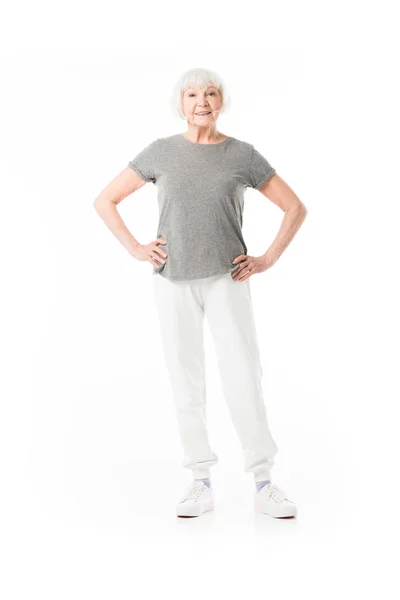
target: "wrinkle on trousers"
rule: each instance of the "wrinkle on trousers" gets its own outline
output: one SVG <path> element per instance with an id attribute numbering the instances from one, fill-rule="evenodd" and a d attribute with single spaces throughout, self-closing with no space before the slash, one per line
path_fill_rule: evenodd
<path id="1" fill-rule="evenodd" d="M 193 471 L 193 476 L 197 478 L 210 476 L 210 467 L 218 462 L 218 457 L 211 449 L 207 430 L 206 413 L 206 386 L 204 340 L 204 317 L 206 317 L 215 347 L 223 393 L 234 426 L 242 446 L 245 472 L 253 473 L 255 481 L 269 479 L 277 448 L 269 430 L 262 388 L 262 372 L 249 281 L 234 281 L 230 273 L 201 279 L 184 281 L 173 281 L 159 274 L 153 274 L 153 285 L 163 348 L 173 396 L 184 455 L 182 466 Z"/>

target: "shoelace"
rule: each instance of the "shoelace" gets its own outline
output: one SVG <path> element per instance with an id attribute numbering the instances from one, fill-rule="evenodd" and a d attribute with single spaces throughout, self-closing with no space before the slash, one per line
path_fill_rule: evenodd
<path id="1" fill-rule="evenodd" d="M 204 488 L 207 487 L 206 485 L 201 482 L 192 482 L 188 487 L 186 492 L 180 501 L 188 500 L 192 499 L 197 502 L 199 497 L 201 496 L 204 491 Z"/>
<path id="2" fill-rule="evenodd" d="M 284 500 L 286 497 L 284 492 L 278 486 L 274 485 L 267 485 L 263 487 L 261 491 L 265 490 L 264 494 L 265 493 L 268 495 L 269 499 L 272 499 L 277 502 Z"/>

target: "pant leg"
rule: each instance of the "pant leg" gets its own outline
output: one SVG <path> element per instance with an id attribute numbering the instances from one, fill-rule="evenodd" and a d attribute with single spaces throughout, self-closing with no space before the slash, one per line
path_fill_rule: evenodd
<path id="1" fill-rule="evenodd" d="M 157 273 L 152 277 L 163 348 L 173 396 L 184 455 L 182 466 L 192 470 L 195 478 L 210 477 L 210 467 L 218 463 L 218 456 L 210 449 L 206 420 L 206 406 L 204 338 L 204 310 L 198 294 L 196 285 L 189 282 L 174 282 Z"/>
<path id="2" fill-rule="evenodd" d="M 215 346 L 223 390 L 233 423 L 243 448 L 245 472 L 252 472 L 256 481 L 269 480 L 271 468 L 274 464 L 274 457 L 277 451 L 277 446 L 271 435 L 268 424 L 262 389 L 262 371 L 250 289 L 249 279 L 243 282 L 233 280 L 230 273 L 204 282 L 202 292 L 205 314 Z"/>

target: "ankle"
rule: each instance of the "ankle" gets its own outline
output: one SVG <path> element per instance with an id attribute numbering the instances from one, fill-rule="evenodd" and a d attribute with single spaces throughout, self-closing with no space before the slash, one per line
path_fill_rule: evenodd
<path id="1" fill-rule="evenodd" d="M 256 484 L 256 491 L 258 492 L 266 485 L 270 484 L 272 482 L 269 480 L 264 480 L 266 481 L 255 482 Z"/>
<path id="2" fill-rule="evenodd" d="M 207 487 L 211 488 L 211 483 L 210 478 L 195 478 L 195 481 L 203 481 Z"/>

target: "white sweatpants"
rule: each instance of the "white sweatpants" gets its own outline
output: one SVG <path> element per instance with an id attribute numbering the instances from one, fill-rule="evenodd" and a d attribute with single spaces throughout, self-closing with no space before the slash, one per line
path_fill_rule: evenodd
<path id="1" fill-rule="evenodd" d="M 253 472 L 255 482 L 269 479 L 277 448 L 269 430 L 261 383 L 262 373 L 250 289 L 249 279 L 243 282 L 233 280 L 230 273 L 211 277 L 181 282 L 168 279 L 159 274 L 153 274 L 154 290 L 163 348 L 173 396 L 184 454 L 183 467 L 191 469 L 195 478 L 209 477 L 211 467 L 220 460 L 211 449 L 207 431 L 206 414 L 205 364 L 203 330 L 203 320 L 206 316 L 215 347 L 224 396 L 243 451 L 245 472 Z"/>

